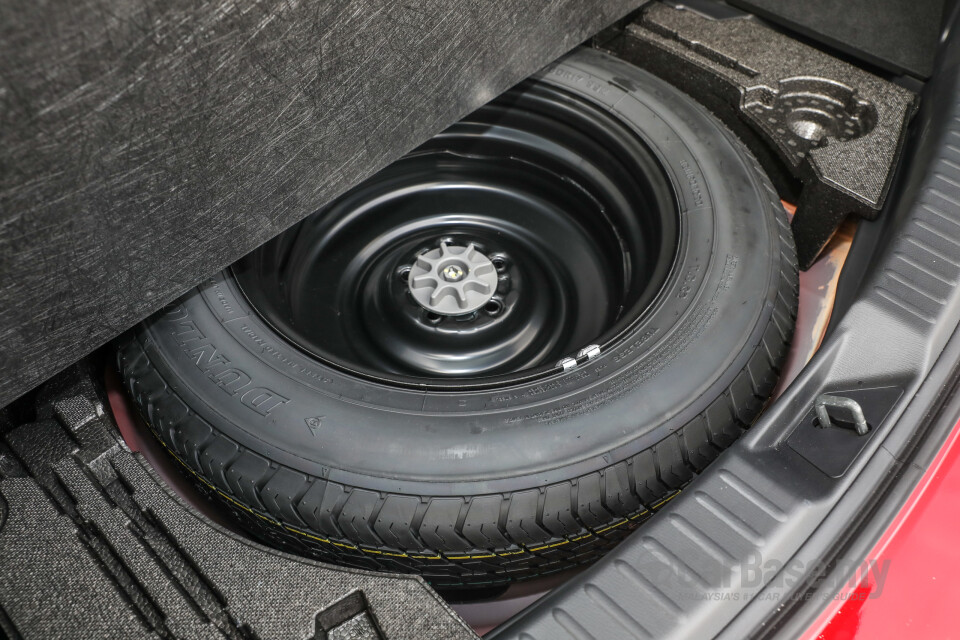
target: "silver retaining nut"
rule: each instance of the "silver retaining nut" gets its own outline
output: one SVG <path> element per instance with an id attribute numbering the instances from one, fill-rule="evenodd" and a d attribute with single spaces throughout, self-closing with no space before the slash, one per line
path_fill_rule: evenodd
<path id="1" fill-rule="evenodd" d="M 599 345 L 592 344 L 582 349 L 577 353 L 576 358 L 581 359 L 585 358 L 589 360 L 594 358 L 600 355 L 601 350 Z"/>
<path id="2" fill-rule="evenodd" d="M 578 365 L 595 358 L 600 355 L 601 349 L 599 345 L 592 344 L 579 350 L 575 357 L 566 357 L 560 360 L 556 366 L 566 372 L 575 369 Z"/>
<path id="3" fill-rule="evenodd" d="M 457 316 L 471 313 L 485 305 L 495 294 L 498 283 L 497 271 L 492 262 L 471 243 L 465 247 L 442 242 L 439 248 L 428 251 L 418 257 L 408 274 L 408 285 L 411 293 L 418 304 L 428 311 L 445 316 Z"/>

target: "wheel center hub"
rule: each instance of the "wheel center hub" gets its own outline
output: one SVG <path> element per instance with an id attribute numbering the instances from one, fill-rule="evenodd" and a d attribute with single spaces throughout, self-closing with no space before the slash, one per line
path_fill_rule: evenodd
<path id="1" fill-rule="evenodd" d="M 408 284 L 411 294 L 418 304 L 428 311 L 439 315 L 454 316 L 472 313 L 489 302 L 496 292 L 498 281 L 497 271 L 491 260 L 477 250 L 472 243 L 466 246 L 451 245 L 441 241 L 439 247 L 419 255 L 410 270 Z"/>

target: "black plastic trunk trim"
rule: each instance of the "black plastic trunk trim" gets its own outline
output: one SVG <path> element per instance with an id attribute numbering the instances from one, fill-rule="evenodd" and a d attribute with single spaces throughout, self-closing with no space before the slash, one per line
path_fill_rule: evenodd
<path id="1" fill-rule="evenodd" d="M 850 577 L 850 565 L 861 560 L 901 505 L 956 420 L 960 401 L 952 392 L 960 346 L 957 326 L 960 315 L 960 262 L 960 95 L 956 92 L 960 37 L 949 42 L 931 86 L 910 156 L 905 158 L 906 184 L 885 211 L 894 224 L 887 243 L 853 303 L 811 363 L 746 436 L 724 454 L 671 504 L 601 561 L 501 627 L 492 637 L 534 640 L 563 637 L 741 638 L 766 635 L 791 636 L 803 630 L 824 605 L 816 599 L 799 608 L 782 605 L 801 593 L 829 593 Z M 785 441 L 821 392 L 884 386 L 902 387 L 905 392 L 852 465 L 840 477 L 832 478 L 789 447 Z"/>

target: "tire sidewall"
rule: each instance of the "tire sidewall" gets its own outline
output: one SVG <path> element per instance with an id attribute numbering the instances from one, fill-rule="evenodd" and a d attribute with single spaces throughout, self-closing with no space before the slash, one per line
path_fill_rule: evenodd
<path id="1" fill-rule="evenodd" d="M 675 194 L 679 216 L 679 243 L 676 260 L 662 292 L 634 328 L 619 342 L 572 371 L 503 389 L 456 393 L 402 389 L 352 377 L 326 365 L 288 344 L 252 310 L 227 271 L 219 274 L 145 325 L 147 348 L 160 373 L 193 410 L 224 435 L 264 457 L 313 476 L 356 487 L 419 495 L 477 495 L 548 485 L 606 468 L 653 446 L 708 407 L 732 381 L 753 352 L 771 315 L 779 281 L 778 232 L 767 195 L 745 152 L 704 109 L 669 85 L 630 65 L 592 50 L 579 50 L 540 73 L 538 78 L 602 105 L 631 126 L 658 158 Z"/>

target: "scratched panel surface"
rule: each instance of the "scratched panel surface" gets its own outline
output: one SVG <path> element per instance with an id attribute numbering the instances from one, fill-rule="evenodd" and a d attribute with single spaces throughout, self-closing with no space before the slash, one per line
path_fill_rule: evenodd
<path id="1" fill-rule="evenodd" d="M 105 342 L 231 262 L 640 4 L 639 0 L 230 0 L 6 0 L 0 4 L 0 407 Z"/>

